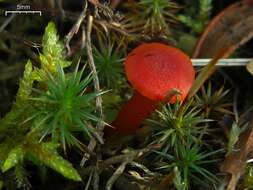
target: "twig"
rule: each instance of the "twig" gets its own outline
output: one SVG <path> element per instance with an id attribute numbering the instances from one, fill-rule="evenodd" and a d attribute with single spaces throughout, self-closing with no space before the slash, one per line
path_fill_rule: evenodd
<path id="1" fill-rule="evenodd" d="M 114 156 L 103 161 L 98 161 L 98 162 L 96 167 L 99 169 L 97 169 L 101 174 L 101 171 L 105 169 L 107 167 L 114 164 L 118 164 L 124 162 L 130 158 L 132 159 L 129 162 L 129 163 L 133 161 L 136 158 L 141 156 L 145 153 L 150 151 L 155 148 L 153 147 L 148 147 L 146 148 L 137 150 L 133 150 L 125 154 L 121 154 L 121 155 Z M 81 170 L 80 173 L 83 176 L 85 176 L 91 172 L 94 167 L 94 166 L 91 165 Z"/>
<path id="2" fill-rule="evenodd" d="M 94 190 L 99 190 L 99 179 L 100 181 L 99 174 L 97 166 L 94 170 L 94 174 L 93 187 Z"/>
<path id="3" fill-rule="evenodd" d="M 107 164 L 113 161 L 117 161 L 121 160 L 123 161 L 119 167 L 116 170 L 107 182 L 106 186 L 106 190 L 111 190 L 113 185 L 115 182 L 123 173 L 127 164 L 132 163 L 136 163 L 132 161 L 137 157 L 139 157 L 141 156 L 146 152 L 150 150 L 150 148 L 146 148 L 144 149 L 131 151 L 128 153 L 124 155 L 121 155 L 117 157 L 111 158 L 104 162 L 107 162 Z M 147 171 L 146 167 L 145 170 Z"/>
<path id="4" fill-rule="evenodd" d="M 130 171 L 128 175 L 128 173 L 124 173 L 124 176 L 128 178 L 131 182 L 136 182 L 141 185 L 143 185 L 149 187 L 154 187 L 158 185 L 160 181 L 161 176 L 162 175 L 157 173 L 157 174 L 153 176 L 143 177 L 141 177 L 136 175 L 132 175 Z"/>
<path id="5" fill-rule="evenodd" d="M 133 157 L 133 155 L 134 157 L 133 152 L 131 152 L 128 154 L 119 155 L 109 158 L 103 162 L 103 165 L 108 166 L 113 165 L 111 164 L 116 164 L 124 162 L 128 157 Z"/>
<path id="6" fill-rule="evenodd" d="M 88 58 L 88 62 L 91 69 L 93 75 L 94 87 L 96 92 L 100 92 L 100 88 L 99 81 L 96 69 L 92 52 L 91 43 L 91 35 L 93 20 L 93 16 L 89 15 L 88 20 L 86 38 L 86 46 Z M 103 115 L 102 104 L 102 100 L 101 96 L 97 96 L 96 99 L 96 107 L 100 115 L 101 119 L 101 121 L 99 121 L 96 127 L 99 131 L 99 134 L 102 140 L 103 133 L 102 132 L 104 128 Z M 88 147 L 89 147 L 92 152 L 96 146 L 96 141 L 94 137 L 90 140 Z M 85 163 L 89 157 L 88 155 L 84 155 L 83 160 L 82 158 L 80 166 L 84 166 Z"/>
<path id="7" fill-rule="evenodd" d="M 81 44 L 81 48 L 82 50 L 85 46 L 86 38 L 86 33 L 85 28 L 86 27 L 82 26 L 82 33 Z"/>
<path id="8" fill-rule="evenodd" d="M 80 142 L 79 142 L 81 146 L 82 150 L 83 151 L 84 151 L 86 155 L 84 155 L 89 157 L 92 156 L 93 157 L 97 155 L 92 151 L 91 150 L 88 146 Z"/>
<path id="9" fill-rule="evenodd" d="M 88 62 L 92 71 L 93 76 L 94 86 L 96 92 L 100 92 L 100 86 L 99 81 L 93 56 L 92 52 L 91 43 L 91 34 L 93 22 L 93 16 L 91 15 L 89 15 L 88 20 L 87 28 L 86 45 L 88 57 Z M 102 103 L 102 99 L 101 96 L 97 96 L 96 101 L 96 107 L 99 112 L 99 113 L 101 117 L 101 121 L 99 122 L 98 123 L 97 128 L 100 130 L 98 131 L 103 131 L 104 126 L 103 117 Z"/>
<path id="10" fill-rule="evenodd" d="M 81 24 L 86 16 L 87 8 L 88 5 L 86 1 L 85 2 L 85 6 L 83 10 L 79 16 L 75 24 L 71 29 L 67 35 L 65 37 L 65 45 L 67 49 L 69 55 L 71 51 L 70 48 L 69 44 L 75 33 L 76 35 L 79 30 Z"/>
<path id="11" fill-rule="evenodd" d="M 147 167 L 139 163 L 132 161 L 130 164 L 142 170 L 147 174 L 150 176 L 155 176 L 155 173 L 151 172 Z"/>
<path id="12" fill-rule="evenodd" d="M 125 29 L 124 30 L 119 22 L 111 21 L 109 21 L 109 22 L 105 20 L 95 20 L 94 22 L 102 26 L 103 27 L 105 27 L 113 30 L 125 36 L 134 36 L 130 34 L 129 35 L 129 31 Z"/>
<path id="13" fill-rule="evenodd" d="M 91 180 L 94 173 L 93 171 L 91 174 L 90 172 L 89 178 L 86 184 L 85 189 L 86 190 L 88 190 L 90 186 Z"/>
<path id="14" fill-rule="evenodd" d="M 96 141 L 94 137 L 92 138 L 91 139 L 89 143 L 88 148 L 90 151 L 93 151 L 96 146 Z M 90 157 L 90 155 L 86 153 L 84 153 L 83 157 L 80 163 L 80 166 L 83 167 L 85 163 Z"/>
<path id="15" fill-rule="evenodd" d="M 104 144 L 104 141 L 102 137 L 101 137 L 99 132 L 95 131 L 93 131 L 92 134 L 95 139 L 97 139 L 97 140 L 100 144 Z M 87 126 L 87 129 L 88 127 L 91 131 L 93 128 L 93 126 L 89 123 Z"/>
<path id="16" fill-rule="evenodd" d="M 3 24 L 2 24 L 0 28 L 0 32 L 2 32 L 9 23 L 15 18 L 16 14 L 12 14 L 11 16 L 7 18 Z"/>
<path id="17" fill-rule="evenodd" d="M 124 162 L 117 168 L 117 169 L 113 174 L 109 180 L 107 182 L 106 186 L 106 190 L 111 190 L 113 185 L 117 179 L 121 176 L 124 171 L 126 166 L 128 163 L 128 161 Z"/>
<path id="18" fill-rule="evenodd" d="M 63 20 L 65 17 L 65 12 L 63 8 L 62 3 L 63 3 L 62 0 L 57 0 L 56 3 L 57 1 L 57 5 L 60 10 L 61 16 Z"/>

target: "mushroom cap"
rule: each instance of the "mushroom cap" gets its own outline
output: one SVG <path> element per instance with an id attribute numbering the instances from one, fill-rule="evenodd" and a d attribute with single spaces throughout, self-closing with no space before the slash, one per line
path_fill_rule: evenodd
<path id="1" fill-rule="evenodd" d="M 127 77 L 134 89 L 144 96 L 152 100 L 159 101 L 163 101 L 171 90 L 175 88 L 180 91 L 179 100 L 182 101 L 184 100 L 195 78 L 195 72 L 191 62 L 190 58 L 186 55 L 180 50 L 176 48 L 159 43 L 144 43 L 133 50 L 129 53 L 125 61 L 125 69 Z M 169 100 L 170 103 L 175 103 L 176 98 L 175 96 Z"/>

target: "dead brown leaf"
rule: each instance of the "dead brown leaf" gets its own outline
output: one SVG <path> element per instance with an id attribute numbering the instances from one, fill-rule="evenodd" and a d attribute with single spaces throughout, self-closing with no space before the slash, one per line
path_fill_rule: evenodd
<path id="1" fill-rule="evenodd" d="M 253 75 L 253 59 L 251 62 L 246 65 L 246 68 L 248 72 L 252 75 Z"/>
<path id="2" fill-rule="evenodd" d="M 230 190 L 234 190 L 236 187 L 237 182 L 240 177 L 243 173 L 246 164 L 247 156 L 251 153 L 253 146 L 253 119 L 252 119 L 249 125 L 247 130 L 243 132 L 240 136 L 237 144 L 235 148 L 235 150 L 239 150 L 227 156 L 221 168 L 221 171 L 224 172 L 231 174 L 231 176 L 227 189 Z"/>
<path id="3" fill-rule="evenodd" d="M 253 37 L 253 0 L 244 0 L 233 4 L 225 9 L 214 18 L 210 23 L 200 38 L 196 46 L 193 54 L 193 58 L 208 58 L 212 57 L 218 53 L 222 47 L 230 47 L 224 55 L 224 58 L 228 57 L 232 52 L 240 46 L 245 43 Z"/>
<path id="4" fill-rule="evenodd" d="M 203 84 L 211 75 L 215 70 L 215 65 L 220 58 L 224 58 L 228 57 L 232 53 L 239 47 L 253 37 L 253 0 L 245 0 L 235 3 L 227 8 L 215 17 L 208 26 L 199 40 L 193 54 L 193 58 L 213 58 L 213 60 L 201 71 L 191 89 L 189 95 L 190 98 L 196 93 Z M 230 178 L 227 189 L 230 190 L 235 190 L 238 180 L 241 176 L 243 174 L 247 159 L 249 155 L 253 148 L 253 118 L 248 127 L 248 129 L 241 134 L 235 149 L 239 150 L 227 156 L 220 170 L 230 174 Z M 251 72 L 253 72 L 253 65 L 252 63 L 246 67 Z"/>
<path id="5" fill-rule="evenodd" d="M 158 190 L 165 190 L 169 189 L 169 184 L 170 186 L 173 182 L 174 177 L 175 179 L 175 173 L 173 172 L 169 174 L 165 176 L 164 176 L 160 183 L 156 188 Z"/>
<path id="6" fill-rule="evenodd" d="M 98 6 L 100 4 L 99 1 L 100 0 L 88 0 L 89 2 L 96 6 Z"/>
<path id="7" fill-rule="evenodd" d="M 188 94 L 187 100 L 186 101 L 194 96 L 204 83 L 215 71 L 216 69 L 216 63 L 217 63 L 219 59 L 223 58 L 227 51 L 228 51 L 228 47 L 225 47 L 221 49 L 220 50 L 213 58 L 201 71 L 198 75 L 191 88 Z"/>

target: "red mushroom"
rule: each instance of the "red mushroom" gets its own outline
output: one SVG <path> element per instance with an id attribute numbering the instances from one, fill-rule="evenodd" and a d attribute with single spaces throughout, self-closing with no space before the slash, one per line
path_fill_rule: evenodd
<path id="1" fill-rule="evenodd" d="M 121 134 L 131 134 L 137 130 L 144 119 L 157 107 L 158 103 L 164 100 L 169 92 L 173 89 L 177 89 L 180 93 L 179 100 L 183 101 L 187 95 L 188 92 L 191 87 L 195 77 L 195 72 L 190 59 L 181 50 L 159 43 L 145 43 L 134 49 L 127 57 L 125 63 L 125 69 L 127 77 L 129 81 L 135 90 L 133 97 L 122 107 L 116 119 L 111 125 L 115 127 L 115 131 Z M 173 96 L 169 101 L 169 103 L 175 103 L 177 97 Z"/>

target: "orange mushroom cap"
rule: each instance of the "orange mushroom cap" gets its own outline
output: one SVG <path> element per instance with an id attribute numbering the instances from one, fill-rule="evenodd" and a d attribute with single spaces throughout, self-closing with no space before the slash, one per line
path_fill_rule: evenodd
<path id="1" fill-rule="evenodd" d="M 166 96 L 171 90 L 175 88 L 179 90 L 181 94 L 179 97 L 179 100 L 183 101 L 187 95 L 188 92 L 191 87 L 195 77 L 195 72 L 191 62 L 190 58 L 186 55 L 180 50 L 176 48 L 159 43 L 146 43 L 139 46 L 133 50 L 127 57 L 125 63 L 125 69 L 127 77 L 134 89 L 147 98 L 156 101 L 160 101 L 164 100 Z M 177 97 L 173 97 L 169 102 L 171 103 L 175 103 Z"/>
<path id="2" fill-rule="evenodd" d="M 127 57 L 125 63 L 125 68 L 127 77 L 135 90 L 135 92 L 131 99 L 123 105 L 116 118 L 111 125 L 115 127 L 115 132 L 122 134 L 130 134 L 135 132 L 139 127 L 142 122 L 157 106 L 160 101 L 167 101 L 165 96 L 171 94 L 171 90 L 176 89 L 180 91 L 179 101 L 183 101 L 187 95 L 188 92 L 191 87 L 195 77 L 195 72 L 189 57 L 179 50 L 175 48 L 159 43 L 147 43 L 139 46 L 132 51 Z M 171 103 L 175 103 L 177 97 L 173 96 L 169 101 Z M 112 130 L 107 130 L 109 134 L 113 134 Z"/>

